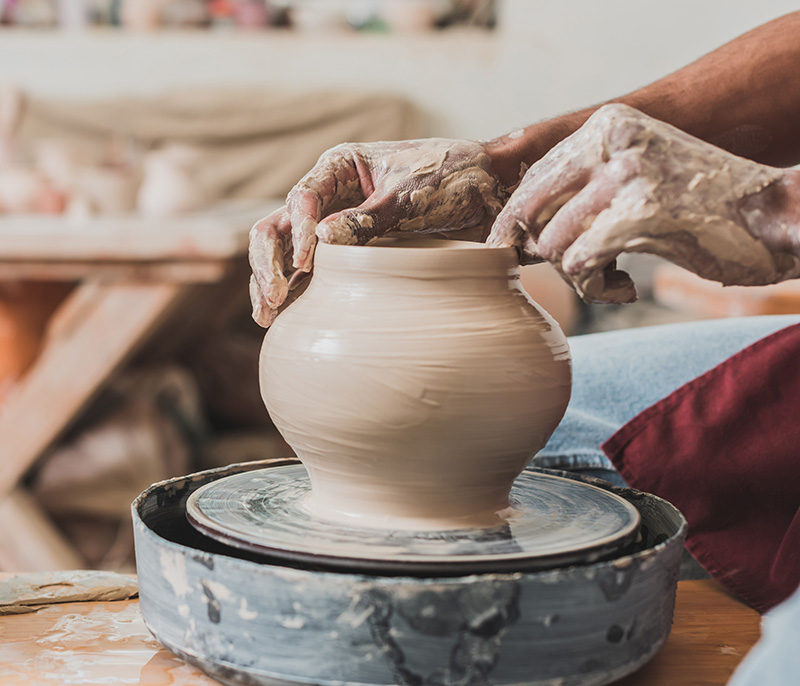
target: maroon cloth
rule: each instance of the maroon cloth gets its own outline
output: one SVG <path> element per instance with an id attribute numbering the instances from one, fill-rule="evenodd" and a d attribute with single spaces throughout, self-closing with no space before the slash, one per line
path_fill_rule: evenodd
<path id="1" fill-rule="evenodd" d="M 800 325 L 794 325 L 760 340 L 637 415 L 603 445 L 604 450 L 630 486 L 659 495 L 677 506 L 689 521 L 688 549 L 712 576 L 761 613 L 788 597 L 800 585 Z"/>

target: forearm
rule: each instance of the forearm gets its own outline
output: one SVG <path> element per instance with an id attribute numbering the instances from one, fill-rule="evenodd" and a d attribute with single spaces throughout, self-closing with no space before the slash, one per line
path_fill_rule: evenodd
<path id="1" fill-rule="evenodd" d="M 632 93 L 613 100 L 624 103 L 739 155 L 777 166 L 787 166 L 800 162 L 800 11 L 777 19 L 741 36 L 684 68 Z M 502 182 L 512 184 L 518 178 L 521 165 L 530 165 L 581 126 L 600 105 L 532 125 L 490 142 L 487 147 Z"/>

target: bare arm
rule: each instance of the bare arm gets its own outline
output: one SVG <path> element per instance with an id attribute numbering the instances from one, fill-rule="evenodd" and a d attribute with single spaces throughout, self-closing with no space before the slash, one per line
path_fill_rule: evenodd
<path id="1" fill-rule="evenodd" d="M 626 104 L 708 142 L 741 156 L 774 166 L 789 166 L 800 162 L 800 12 L 795 12 L 765 24 L 739 37 L 678 71 L 634 92 L 611 101 Z M 486 144 L 495 169 L 503 183 L 511 185 L 519 179 L 521 164 L 531 165 L 559 142 L 580 128 L 599 105 L 529 126 L 522 132 L 504 136 Z"/>
<path id="2" fill-rule="evenodd" d="M 530 213 L 544 201 L 549 219 L 569 197 L 549 198 L 549 191 L 534 177 L 565 151 L 548 152 L 580 129 L 601 105 L 548 120 L 486 143 L 436 140 L 343 145 L 328 151 L 289 195 L 286 207 L 256 224 L 251 234 L 252 292 L 255 319 L 267 327 L 297 280 L 291 270 L 310 271 L 316 238 L 329 242 L 363 243 L 390 230 L 426 231 L 477 230 L 477 239 L 485 235 L 512 189 L 522 184 L 492 230 L 492 243 L 519 245 L 529 259 L 546 259 L 556 264 L 588 299 L 624 300 L 633 297 L 632 285 L 613 276 L 613 254 L 636 249 L 624 241 L 598 262 L 563 261 L 561 254 L 569 243 L 569 227 L 566 219 L 576 206 L 570 202 L 540 243 L 541 217 Z M 800 12 L 795 12 L 755 29 L 667 77 L 611 102 L 627 105 L 715 146 L 708 154 L 717 157 L 720 148 L 763 164 L 786 166 L 800 162 Z M 714 253 L 705 253 L 715 266 L 695 265 L 695 270 L 728 282 L 763 283 L 799 275 L 800 271 L 800 172 L 771 173 L 768 187 L 729 200 L 737 215 L 727 218 L 761 239 L 780 264 L 758 268 L 752 277 L 733 276 Z M 597 185 L 603 186 L 606 205 L 630 180 L 605 180 L 581 194 L 598 213 L 604 208 L 594 197 Z M 606 160 L 596 160 L 567 195 L 575 195 L 591 178 L 605 176 Z M 616 157 L 638 155 L 648 161 L 654 152 L 645 145 L 632 144 L 632 151 L 614 146 Z M 624 131 L 637 115 L 626 112 L 621 123 L 607 114 L 599 120 Z M 677 260 L 672 238 L 663 235 L 658 242 L 660 254 Z M 669 141 L 675 134 L 659 130 L 658 140 Z M 590 225 L 594 216 L 584 208 L 582 219 Z M 660 199 L 658 205 L 666 212 L 673 202 Z M 589 243 L 609 247 L 601 237 Z M 580 271 L 581 284 L 568 271 Z M 540 163 L 523 179 L 524 169 Z M 697 207 L 698 214 L 708 213 L 711 208 Z M 429 166 L 430 154 L 440 161 Z M 594 126 L 594 140 L 603 136 Z"/>

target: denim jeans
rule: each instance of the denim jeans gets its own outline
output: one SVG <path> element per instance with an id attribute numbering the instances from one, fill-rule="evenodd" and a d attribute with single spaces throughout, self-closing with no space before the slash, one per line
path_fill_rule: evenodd
<path id="1" fill-rule="evenodd" d="M 534 458 L 530 466 L 580 471 L 621 484 L 621 480 L 601 448 L 602 443 L 636 415 L 691 380 L 711 369 L 745 347 L 780 329 L 800 321 L 798 314 L 713 320 L 624 330 L 573 337 L 569 340 L 573 361 L 573 381 L 572 396 L 564 418 L 544 448 Z"/>
<path id="2" fill-rule="evenodd" d="M 571 400 L 563 420 L 544 448 L 533 460 L 532 466 L 581 471 L 622 485 L 622 481 L 601 449 L 601 444 L 632 418 L 685 383 L 704 373 L 745 347 L 782 328 L 800 322 L 799 315 L 787 315 L 716 320 L 635 329 L 573 337 L 570 342 L 573 359 L 573 388 Z M 745 659 L 729 682 L 729 686 L 795 686 L 800 683 L 800 652 L 796 649 L 800 633 L 800 590 L 789 599 L 764 616 L 763 637 Z"/>

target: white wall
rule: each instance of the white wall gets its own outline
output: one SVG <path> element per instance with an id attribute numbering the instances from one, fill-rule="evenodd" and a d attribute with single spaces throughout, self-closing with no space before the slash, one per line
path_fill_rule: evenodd
<path id="1" fill-rule="evenodd" d="M 503 38 L 497 65 L 498 73 L 508 74 L 504 80 L 507 87 L 516 88 L 516 92 L 507 93 L 503 104 L 505 126 L 530 122 L 530 114 L 545 117 L 612 98 L 633 90 L 685 65 L 726 42 L 762 23 L 800 8 L 796 1 L 788 0 L 539 0 L 504 0 L 501 22 Z M 511 85 L 514 80 L 525 83 L 521 88 Z"/>
<path id="2" fill-rule="evenodd" d="M 75 98 L 154 93 L 183 86 L 241 84 L 270 88 L 313 89 L 348 88 L 400 93 L 417 103 L 426 115 L 426 134 L 485 139 L 534 121 L 622 94 L 679 67 L 754 26 L 798 7 L 789 0 L 662 0 L 504 0 L 499 30 L 492 34 L 480 32 L 450 32 L 412 37 L 352 35 L 301 36 L 276 32 L 259 34 L 167 33 L 144 36 L 110 32 L 71 34 L 0 31 L 0 82 L 18 82 L 37 94 Z"/>

